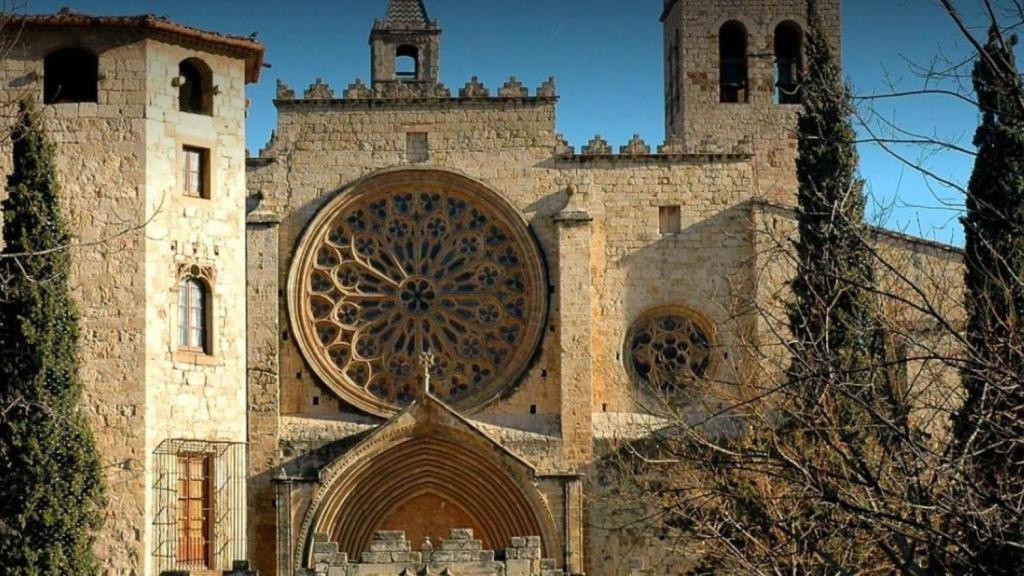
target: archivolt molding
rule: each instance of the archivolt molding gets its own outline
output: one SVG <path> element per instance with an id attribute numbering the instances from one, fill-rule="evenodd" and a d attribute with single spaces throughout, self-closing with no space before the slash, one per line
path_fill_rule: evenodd
<path id="1" fill-rule="evenodd" d="M 289 276 L 289 313 L 295 338 L 305 358 L 321 380 L 344 399 L 368 413 L 391 416 L 414 399 L 418 376 L 416 360 L 422 352 L 431 351 L 437 359 L 431 373 L 438 396 L 462 411 L 476 411 L 497 398 L 522 375 L 542 338 L 547 310 L 547 285 L 541 252 L 525 222 L 513 206 L 484 185 L 456 173 L 433 169 L 403 169 L 383 172 L 363 180 L 342 191 L 322 208 L 301 239 Z"/>
<path id="2" fill-rule="evenodd" d="M 558 555 L 560 541 L 553 517 L 534 484 L 535 470 L 429 395 L 412 406 L 321 472 L 321 481 L 304 519 L 299 536 L 300 547 L 295 567 L 308 567 L 312 559 L 312 542 L 314 534 L 327 534 L 344 551 L 354 555 L 367 548 L 375 529 L 400 505 L 426 493 L 444 498 L 463 510 L 478 523 L 483 533 L 477 535 L 486 545 L 500 549 L 508 546 L 512 537 L 537 535 L 541 537 L 546 555 Z"/>

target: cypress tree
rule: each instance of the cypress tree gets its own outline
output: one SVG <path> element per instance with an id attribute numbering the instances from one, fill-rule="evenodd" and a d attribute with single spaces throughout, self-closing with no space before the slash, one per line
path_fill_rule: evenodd
<path id="1" fill-rule="evenodd" d="M 963 378 L 967 398 L 955 421 L 955 434 L 966 465 L 966 486 L 981 493 L 981 509 L 990 510 L 967 528 L 970 543 L 986 575 L 1017 574 L 1024 561 L 1024 520 L 1019 502 L 1024 490 L 1024 303 L 1024 91 L 1011 44 L 992 29 L 988 43 L 975 66 L 972 78 L 983 118 L 974 138 L 978 153 L 966 200 L 965 233 L 967 336 L 970 347 Z"/>
<path id="2" fill-rule="evenodd" d="M 20 116 L 24 118 L 12 131 L 14 167 L 7 184 L 8 197 L 2 204 L 5 246 L 0 261 L 0 406 L 4 411 L 0 419 L 0 565 L 8 575 L 84 575 L 98 572 L 92 548 L 104 503 L 100 463 L 85 415 L 79 411 L 82 387 L 78 372 L 78 314 L 68 289 L 71 255 L 67 249 L 70 239 L 59 205 L 59 190 L 54 170 L 53 151 L 28 104 L 21 103 Z"/>

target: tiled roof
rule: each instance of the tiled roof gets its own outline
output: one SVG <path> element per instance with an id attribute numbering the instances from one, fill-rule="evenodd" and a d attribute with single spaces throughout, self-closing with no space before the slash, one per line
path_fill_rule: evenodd
<path id="1" fill-rule="evenodd" d="M 387 15 L 384 21 L 384 26 L 391 28 L 426 28 L 430 26 L 430 22 L 424 5 L 422 0 L 391 0 L 388 8 Z"/>
<path id="2" fill-rule="evenodd" d="M 152 15 L 128 16 L 93 16 L 64 9 L 55 14 L 14 16 L 9 24 L 11 30 L 54 29 L 77 29 L 116 30 L 133 29 L 168 41 L 198 46 L 246 59 L 246 74 L 248 82 L 254 82 L 258 80 L 264 57 L 264 46 L 252 37 L 233 36 L 202 30 L 176 23 L 166 18 Z"/>

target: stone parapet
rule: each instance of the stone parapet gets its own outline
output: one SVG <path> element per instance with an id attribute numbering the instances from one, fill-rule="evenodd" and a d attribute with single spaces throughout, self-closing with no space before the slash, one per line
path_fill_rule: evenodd
<path id="1" fill-rule="evenodd" d="M 515 576 L 559 576 L 563 574 L 553 560 L 543 559 L 541 539 L 536 536 L 513 538 L 507 550 L 497 552 L 483 549 L 482 541 L 475 539 L 471 529 L 454 529 L 436 548 L 428 539 L 420 545 L 421 550 L 413 550 L 403 531 L 376 531 L 368 551 L 363 553 L 359 562 L 350 561 L 347 554 L 339 551 L 337 542 L 328 542 L 326 536 L 319 534 L 313 552 L 313 568 L 297 571 L 295 576 L 327 576 L 434 575 Z M 224 576 L 235 576 L 234 572 Z"/>

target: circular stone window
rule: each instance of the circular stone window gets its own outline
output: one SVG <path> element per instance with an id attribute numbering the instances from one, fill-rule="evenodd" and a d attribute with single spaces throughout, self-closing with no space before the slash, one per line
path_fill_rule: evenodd
<path id="1" fill-rule="evenodd" d="M 427 351 L 434 355 L 430 392 L 461 410 L 472 411 L 495 399 L 524 372 L 542 337 L 547 305 L 546 282 L 540 252 L 526 225 L 513 208 L 486 187 L 455 174 L 425 170 L 388 172 L 357 185 L 327 204 L 309 227 L 300 244 L 289 282 L 289 310 L 298 345 L 317 375 L 346 401 L 373 414 L 389 415 L 411 402 L 421 384 L 420 356 Z"/>
<path id="2" fill-rule="evenodd" d="M 663 397 L 675 397 L 690 390 L 694 383 L 709 377 L 713 368 L 714 329 L 709 323 L 698 319 L 692 312 L 680 307 L 666 307 L 653 310 L 645 314 L 633 325 L 626 342 L 627 348 L 626 353 L 628 368 L 634 380 L 650 392 Z"/>

